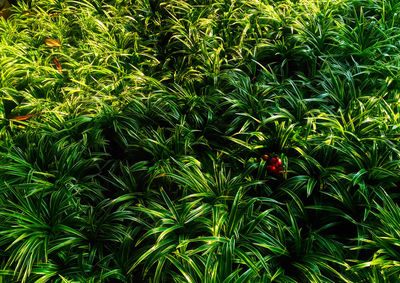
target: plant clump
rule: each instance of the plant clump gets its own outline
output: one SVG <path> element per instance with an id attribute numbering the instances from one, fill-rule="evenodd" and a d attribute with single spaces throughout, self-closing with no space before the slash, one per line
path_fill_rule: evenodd
<path id="1" fill-rule="evenodd" d="M 400 282 L 400 209 L 399 205 L 400 159 L 400 2 L 393 0 L 121 0 L 0 1 L 11 5 L 0 11 L 0 282 L 304 282 Z"/>

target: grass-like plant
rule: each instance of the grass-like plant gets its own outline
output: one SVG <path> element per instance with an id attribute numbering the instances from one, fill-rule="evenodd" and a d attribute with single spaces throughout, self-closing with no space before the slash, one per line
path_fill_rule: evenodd
<path id="1" fill-rule="evenodd" d="M 400 4 L 393 0 L 282 0 L 278 1 L 220 0 L 53 0 L 12 1 L 6 17 L 0 16 L 0 282 L 399 282 L 400 215 L 398 187 L 400 183 L 400 55 Z"/>

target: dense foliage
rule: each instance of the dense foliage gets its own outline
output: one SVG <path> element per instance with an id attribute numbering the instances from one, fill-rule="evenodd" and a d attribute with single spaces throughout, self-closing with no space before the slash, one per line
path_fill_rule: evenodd
<path id="1" fill-rule="evenodd" d="M 396 282 L 400 280 L 400 211 L 399 204 L 400 164 L 400 3 L 396 0 L 111 0 L 32 0 L 12 7 L 10 19 L 0 18 L 0 264 L 0 282 L 324 282 Z"/>

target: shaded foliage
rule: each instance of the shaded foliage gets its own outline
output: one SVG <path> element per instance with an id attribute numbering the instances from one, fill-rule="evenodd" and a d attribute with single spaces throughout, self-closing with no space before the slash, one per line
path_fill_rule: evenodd
<path id="1" fill-rule="evenodd" d="M 0 19 L 0 282 L 285 282 L 395 282 L 399 280 L 400 213 L 398 188 L 400 184 L 399 45 L 399 3 L 394 1 L 344 0 L 319 1 L 141 0 L 72 0 L 52 1 L 37 0 L 14 3 L 8 20 Z M 272 170 L 271 158 L 281 158 L 281 171 Z"/>

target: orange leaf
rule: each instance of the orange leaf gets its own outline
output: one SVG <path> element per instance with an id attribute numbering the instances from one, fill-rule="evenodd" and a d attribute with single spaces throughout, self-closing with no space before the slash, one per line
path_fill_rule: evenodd
<path id="1" fill-rule="evenodd" d="M 22 121 L 27 120 L 35 116 L 37 114 L 32 114 L 30 115 L 16 116 L 12 118 L 11 119 L 11 120 L 18 121 Z"/>
<path id="2" fill-rule="evenodd" d="M 55 39 L 45 39 L 45 44 L 49 47 L 60 47 L 62 45 L 61 42 Z"/>
<path id="3" fill-rule="evenodd" d="M 41 111 L 41 112 L 33 114 L 28 115 L 16 116 L 10 119 L 10 120 L 17 121 L 24 121 L 29 119 L 41 113 L 43 113 L 43 111 Z"/>
<path id="4" fill-rule="evenodd" d="M 53 62 L 60 74 L 61 73 L 62 75 L 62 67 L 58 59 L 56 58 L 58 57 L 53 57 Z"/>

